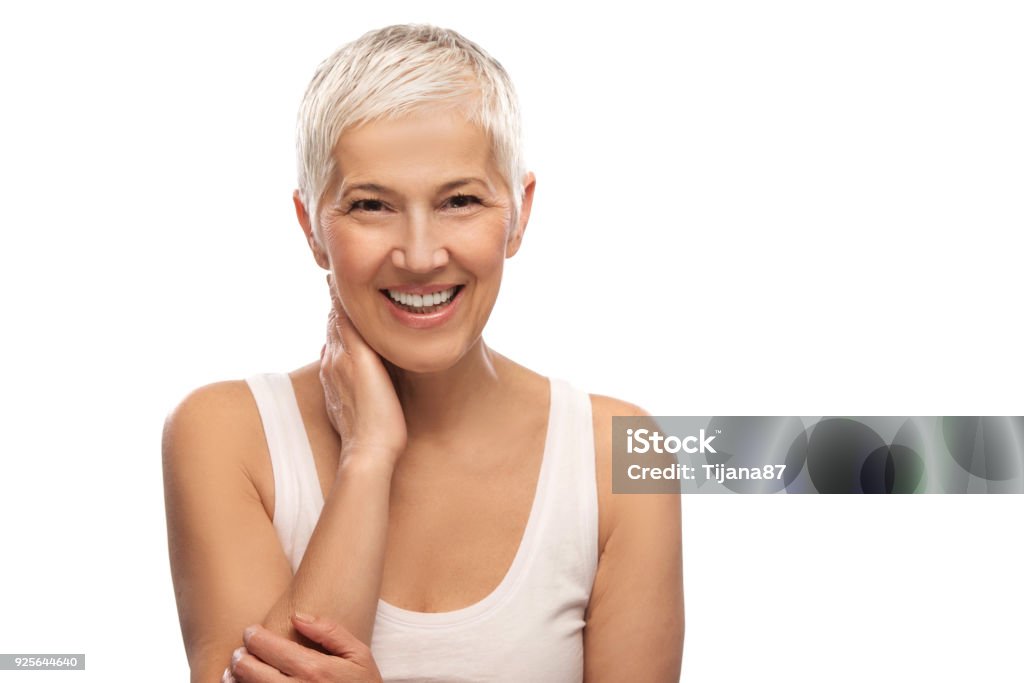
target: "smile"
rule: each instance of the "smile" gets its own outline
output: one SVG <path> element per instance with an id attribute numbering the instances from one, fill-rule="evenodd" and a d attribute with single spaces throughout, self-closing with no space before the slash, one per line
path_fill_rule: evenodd
<path id="1" fill-rule="evenodd" d="M 418 293 L 405 292 L 395 289 L 380 289 L 384 304 L 396 321 L 406 327 L 418 330 L 428 330 L 444 325 L 455 316 L 466 288 L 462 283 L 433 291 L 423 291 L 422 287 Z"/>
<path id="2" fill-rule="evenodd" d="M 456 295 L 463 285 L 457 285 L 448 289 L 426 294 L 413 294 L 385 289 L 380 291 L 386 294 L 397 307 L 410 313 L 424 315 L 430 314 L 441 310 L 450 305 Z"/>

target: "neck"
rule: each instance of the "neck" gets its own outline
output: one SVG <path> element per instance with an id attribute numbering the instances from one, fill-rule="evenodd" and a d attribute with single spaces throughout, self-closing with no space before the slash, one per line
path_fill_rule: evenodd
<path id="1" fill-rule="evenodd" d="M 410 440 L 425 435 L 447 432 L 478 418 L 486 409 L 488 398 L 493 397 L 504 369 L 503 357 L 489 349 L 481 337 L 472 348 L 452 367 L 442 371 L 430 373 L 417 373 L 408 371 L 387 363 L 404 413 Z"/>

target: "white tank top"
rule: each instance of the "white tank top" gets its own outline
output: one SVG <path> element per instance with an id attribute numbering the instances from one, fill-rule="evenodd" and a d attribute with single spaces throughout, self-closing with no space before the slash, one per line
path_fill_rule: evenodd
<path id="1" fill-rule="evenodd" d="M 513 681 L 517 682 L 578 683 L 583 679 L 583 615 L 589 599 L 597 567 L 598 511 L 590 396 L 559 379 L 550 379 L 550 412 L 543 457 L 537 487 L 525 531 L 510 568 L 495 590 L 475 604 L 449 612 L 412 612 L 379 599 L 371 649 L 385 682 L 393 683 Z M 273 469 L 275 492 L 274 527 L 294 573 L 299 565 L 324 503 L 313 457 L 290 378 L 285 372 L 250 376 L 247 380 L 261 415 Z"/>

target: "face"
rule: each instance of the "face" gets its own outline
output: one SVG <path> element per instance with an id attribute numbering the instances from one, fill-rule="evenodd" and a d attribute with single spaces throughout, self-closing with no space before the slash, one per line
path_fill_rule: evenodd
<path id="1" fill-rule="evenodd" d="M 433 372 L 452 367 L 478 342 L 498 294 L 505 259 L 517 253 L 529 214 L 534 185 L 532 173 L 527 179 L 518 225 L 511 225 L 513 200 L 494 162 L 486 132 L 468 122 L 459 110 L 426 110 L 392 121 L 373 122 L 344 133 L 334 151 L 339 178 L 325 197 L 320 215 L 324 244 L 316 244 L 300 201 L 295 200 L 299 217 L 318 263 L 332 271 L 339 298 L 354 326 L 373 349 L 396 366 L 415 372 Z"/>

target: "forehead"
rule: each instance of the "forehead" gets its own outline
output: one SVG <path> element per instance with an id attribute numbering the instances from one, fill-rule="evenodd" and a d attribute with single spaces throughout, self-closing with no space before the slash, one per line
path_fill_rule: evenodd
<path id="1" fill-rule="evenodd" d="M 429 109 L 412 113 L 393 120 L 374 121 L 346 131 L 333 150 L 339 178 L 347 184 L 359 180 L 377 180 L 385 183 L 424 180 L 433 181 L 451 176 L 484 176 L 496 182 L 498 176 L 489 139 L 482 127 L 469 122 L 461 111 L 456 109 Z"/>

